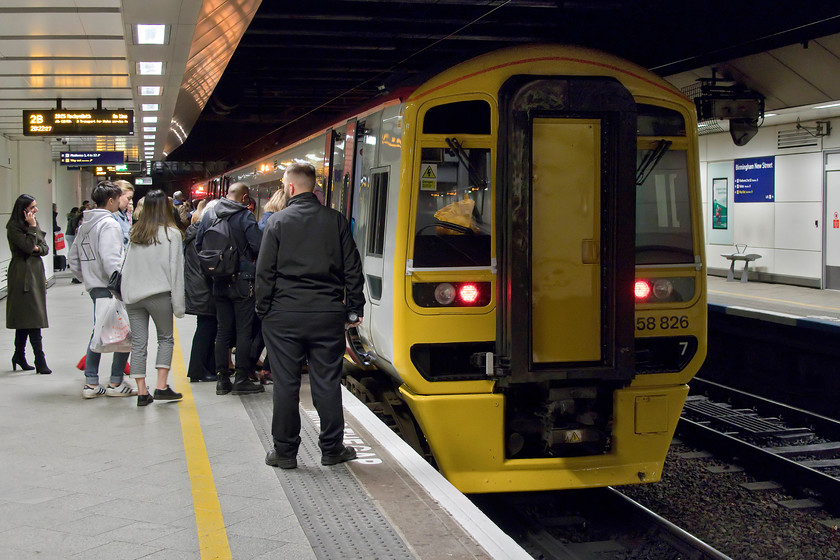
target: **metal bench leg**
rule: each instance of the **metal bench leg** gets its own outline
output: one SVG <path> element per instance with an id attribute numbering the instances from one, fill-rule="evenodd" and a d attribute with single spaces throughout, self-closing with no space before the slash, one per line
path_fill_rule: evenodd
<path id="1" fill-rule="evenodd" d="M 748 281 L 748 272 L 749 260 L 745 260 L 744 263 L 744 268 L 742 272 L 740 282 L 743 283 L 747 283 Z"/>
<path id="2" fill-rule="evenodd" d="M 734 278 L 734 272 L 735 260 L 731 258 L 731 263 L 727 276 L 727 282 L 730 282 L 735 281 Z"/>

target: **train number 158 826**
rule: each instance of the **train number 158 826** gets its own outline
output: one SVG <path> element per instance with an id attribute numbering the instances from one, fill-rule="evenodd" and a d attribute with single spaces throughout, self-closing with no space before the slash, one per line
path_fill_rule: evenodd
<path id="1" fill-rule="evenodd" d="M 684 329 L 689 327 L 689 321 L 687 316 L 669 316 L 651 317 L 638 317 L 636 320 L 636 330 L 640 331 L 661 329 L 663 330 Z"/>

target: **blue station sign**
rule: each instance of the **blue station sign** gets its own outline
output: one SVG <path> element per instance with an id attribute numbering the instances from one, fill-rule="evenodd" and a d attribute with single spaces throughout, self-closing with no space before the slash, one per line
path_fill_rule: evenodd
<path id="1" fill-rule="evenodd" d="M 775 198 L 775 155 L 763 157 L 738 159 L 734 160 L 734 202 L 773 202 Z"/>

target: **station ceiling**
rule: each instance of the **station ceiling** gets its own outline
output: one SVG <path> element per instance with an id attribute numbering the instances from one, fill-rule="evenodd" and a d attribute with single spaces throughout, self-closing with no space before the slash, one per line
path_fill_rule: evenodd
<path id="1" fill-rule="evenodd" d="M 331 124 L 357 107 L 406 86 L 413 86 L 448 66 L 482 53 L 511 45 L 541 42 L 579 44 L 614 53 L 661 74 L 680 87 L 717 69 L 718 75 L 735 79 L 767 96 L 768 110 L 840 100 L 840 2 L 813 0 L 802 2 L 630 0 L 365 0 L 291 2 L 271 0 L 1 0 L 0 5 L 0 133 L 15 139 L 22 138 L 22 109 L 54 108 L 59 97 L 65 108 L 117 107 L 134 108 L 138 123 L 134 137 L 52 138 L 53 154 L 66 150 L 125 149 L 128 159 L 144 159 L 143 104 L 150 102 L 139 95 L 138 86 L 151 80 L 136 73 L 136 62 L 152 59 L 165 61 L 157 130 L 150 149 L 154 160 L 241 162 L 275 149 L 295 137 Z M 166 23 L 169 27 L 168 43 L 161 46 L 137 45 L 134 23 Z"/>

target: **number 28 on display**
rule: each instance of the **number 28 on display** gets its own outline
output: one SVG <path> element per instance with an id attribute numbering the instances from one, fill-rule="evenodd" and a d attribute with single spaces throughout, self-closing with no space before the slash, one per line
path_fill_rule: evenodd
<path id="1" fill-rule="evenodd" d="M 689 327 L 689 321 L 687 316 L 671 316 L 651 317 L 637 317 L 636 322 L 636 330 L 640 331 L 661 329 L 663 330 L 684 329 Z"/>

